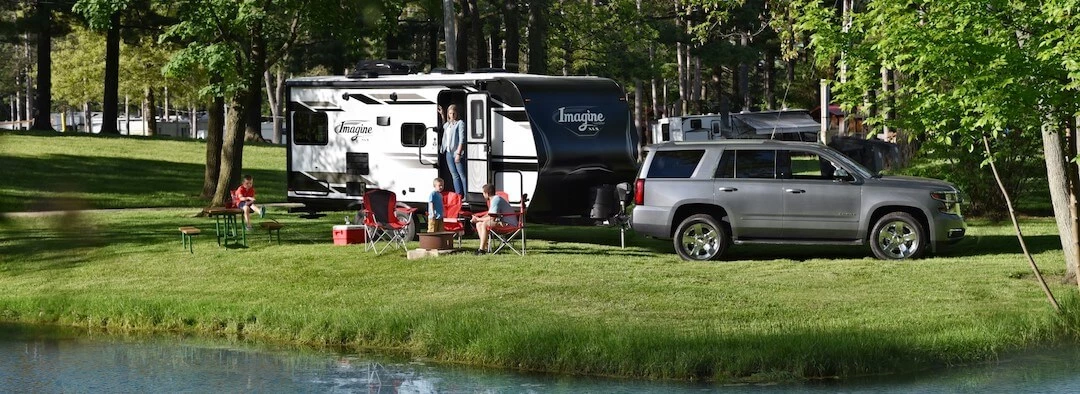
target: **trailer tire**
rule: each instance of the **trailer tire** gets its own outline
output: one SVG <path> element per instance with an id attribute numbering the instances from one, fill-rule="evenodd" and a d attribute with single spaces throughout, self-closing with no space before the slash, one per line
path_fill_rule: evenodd
<path id="1" fill-rule="evenodd" d="M 417 235 L 417 215 L 405 212 L 399 211 L 395 211 L 395 213 L 399 222 L 408 222 L 409 224 L 406 228 L 406 232 L 405 237 L 406 241 L 412 241 L 416 239 Z"/>

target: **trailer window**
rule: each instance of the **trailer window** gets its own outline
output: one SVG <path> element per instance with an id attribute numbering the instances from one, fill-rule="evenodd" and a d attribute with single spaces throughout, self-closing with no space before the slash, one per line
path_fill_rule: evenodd
<path id="1" fill-rule="evenodd" d="M 401 145 L 407 147 L 422 147 L 427 145 L 426 136 L 426 125 L 419 123 L 403 123 L 401 127 Z"/>
<path id="2" fill-rule="evenodd" d="M 329 124 L 327 114 L 323 112 L 294 111 L 292 114 L 292 125 L 291 132 L 293 136 L 293 143 L 300 145 L 326 145 L 328 140 L 328 134 Z"/>

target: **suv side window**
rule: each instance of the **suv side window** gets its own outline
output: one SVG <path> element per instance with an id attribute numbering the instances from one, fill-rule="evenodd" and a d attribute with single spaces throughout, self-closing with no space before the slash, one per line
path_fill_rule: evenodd
<path id="1" fill-rule="evenodd" d="M 782 151 L 780 160 L 781 174 L 786 178 L 792 179 L 815 180 L 832 180 L 835 167 L 828 159 L 824 158 L 813 152 L 797 151 Z"/>
<path id="2" fill-rule="evenodd" d="M 748 149 L 726 149 L 722 155 L 715 174 L 716 178 L 764 179 L 771 179 L 776 178 L 776 151 L 772 150 Z"/>
<path id="3" fill-rule="evenodd" d="M 692 175 L 704 153 L 704 150 L 672 150 L 670 151 L 657 151 L 654 155 L 648 174 L 648 178 L 688 178 Z"/>

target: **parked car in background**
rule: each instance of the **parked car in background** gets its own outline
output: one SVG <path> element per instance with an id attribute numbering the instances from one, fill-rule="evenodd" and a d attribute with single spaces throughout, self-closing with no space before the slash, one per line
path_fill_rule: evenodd
<path id="1" fill-rule="evenodd" d="M 633 228 L 640 234 L 673 241 L 676 252 L 685 260 L 706 260 L 718 258 L 730 245 L 755 243 L 865 245 L 869 243 L 874 255 L 881 259 L 913 259 L 964 237 L 966 228 L 960 209 L 960 193 L 956 186 L 940 180 L 875 174 L 834 149 L 815 143 L 762 140 L 721 140 L 697 142 L 671 142 L 650 146 L 634 186 Z"/>

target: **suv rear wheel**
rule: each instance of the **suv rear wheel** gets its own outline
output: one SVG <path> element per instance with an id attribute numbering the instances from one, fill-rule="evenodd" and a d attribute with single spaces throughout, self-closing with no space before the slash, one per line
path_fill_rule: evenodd
<path id="1" fill-rule="evenodd" d="M 726 230 L 715 218 L 706 214 L 697 214 L 684 219 L 678 226 L 673 239 L 674 246 L 678 255 L 685 260 L 698 261 L 704 261 L 714 259 L 720 256 L 727 247 L 730 241 Z"/>
<path id="2" fill-rule="evenodd" d="M 923 226 L 908 213 L 900 212 L 893 212 L 882 217 L 876 222 L 871 233 L 870 241 L 872 251 L 877 258 L 885 260 L 896 260 L 920 257 L 926 249 L 928 238 Z"/>

